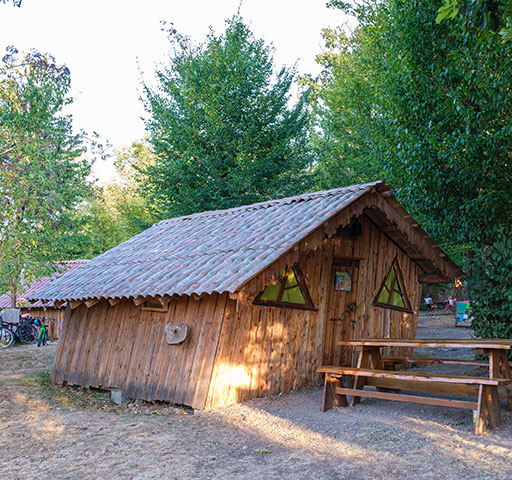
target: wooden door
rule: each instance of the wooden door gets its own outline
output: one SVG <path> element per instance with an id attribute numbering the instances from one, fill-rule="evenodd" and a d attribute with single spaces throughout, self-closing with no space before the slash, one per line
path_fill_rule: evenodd
<path id="1" fill-rule="evenodd" d="M 355 326 L 358 307 L 356 303 L 359 271 L 359 259 L 349 258 L 333 258 L 330 279 L 326 292 L 327 300 L 325 320 L 324 358 L 323 365 L 352 365 L 352 352 L 350 348 L 341 347 L 337 345 L 337 341 L 354 338 Z"/>

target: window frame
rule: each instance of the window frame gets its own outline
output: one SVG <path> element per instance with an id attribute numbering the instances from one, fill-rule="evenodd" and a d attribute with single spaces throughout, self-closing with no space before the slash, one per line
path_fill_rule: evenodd
<path id="1" fill-rule="evenodd" d="M 390 309 L 408 313 L 413 313 L 410 302 L 408 297 L 407 292 L 398 260 L 398 255 L 396 255 L 389 268 L 374 298 L 373 305 L 378 307 Z M 395 279 L 393 283 L 392 288 L 397 280 L 402 292 L 392 289 L 389 294 L 389 297 L 391 297 L 392 293 L 395 292 L 399 293 L 404 301 L 405 307 L 401 307 L 387 303 L 383 303 L 378 301 L 379 296 L 386 285 L 386 282 L 393 268 L 394 268 L 395 272 Z"/>
<path id="2" fill-rule="evenodd" d="M 280 291 L 278 295 L 278 299 L 282 299 L 283 294 L 287 290 L 286 285 L 290 269 L 294 272 L 295 277 L 298 283 L 287 289 L 295 288 L 298 286 L 306 302 L 305 304 L 297 304 L 295 303 L 261 299 L 261 297 L 269 285 L 266 285 L 262 292 L 259 293 L 253 302 L 254 305 L 296 309 L 313 311 L 317 311 L 317 309 L 314 305 L 310 295 L 301 270 L 298 266 L 286 265 L 283 278 L 276 283 L 281 283 Z"/>
<path id="3" fill-rule="evenodd" d="M 141 311 L 159 312 L 164 313 L 168 312 L 169 308 L 169 303 L 162 305 L 158 300 L 154 299 L 146 299 L 141 305 Z"/>

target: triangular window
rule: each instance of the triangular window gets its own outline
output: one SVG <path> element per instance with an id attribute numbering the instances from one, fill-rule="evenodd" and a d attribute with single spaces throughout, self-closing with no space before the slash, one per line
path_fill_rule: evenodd
<path id="1" fill-rule="evenodd" d="M 398 259 L 395 257 L 390 269 L 380 288 L 378 293 L 374 301 L 374 305 L 409 312 L 411 312 L 411 309 L 400 268 L 398 263 Z"/>
<path id="2" fill-rule="evenodd" d="M 315 309 L 299 270 L 288 265 L 279 276 L 277 283 L 267 286 L 262 293 L 259 294 L 254 301 L 254 304 L 285 307 L 308 309 Z"/>

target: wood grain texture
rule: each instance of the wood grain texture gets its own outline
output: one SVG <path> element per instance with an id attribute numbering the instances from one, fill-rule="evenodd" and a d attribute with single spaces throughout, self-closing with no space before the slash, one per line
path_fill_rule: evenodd
<path id="1" fill-rule="evenodd" d="M 512 340 L 505 340 L 469 339 L 412 339 L 390 338 L 370 338 L 368 339 L 362 339 L 340 340 L 337 344 L 347 346 L 373 346 L 380 347 L 391 346 L 441 348 L 463 348 L 489 350 L 493 349 L 504 350 L 512 348 Z M 496 365 L 495 370 L 498 371 Z"/>
<path id="2" fill-rule="evenodd" d="M 353 364 L 355 357 L 351 346 L 340 347 L 340 340 L 389 336 L 414 339 L 420 299 L 419 266 L 367 216 L 363 214 L 359 219 L 362 225 L 362 236 L 352 238 L 336 234 L 336 227 L 331 224 L 313 233 L 297 247 L 250 281 L 240 294 L 217 294 L 171 298 L 167 312 L 144 311 L 130 299 L 112 305 L 105 299 L 87 309 L 84 304 L 69 312 L 69 319 L 64 321 L 59 354 L 55 361 L 54 377 L 57 383 L 85 384 L 97 387 L 122 389 L 127 397 L 160 400 L 189 405 L 195 408 L 208 408 L 281 393 L 321 383 L 317 368 L 324 364 Z M 287 263 L 295 264 L 300 268 L 316 311 L 253 305 L 251 300 L 273 281 Z M 372 305 L 376 292 L 395 257 L 399 259 L 413 313 L 394 311 Z M 190 332 L 184 342 L 177 345 L 167 345 L 164 330 L 166 323 L 187 324 Z M 336 291 L 333 286 L 336 268 L 351 269 L 354 287 L 351 292 Z M 348 304 L 356 301 L 356 309 L 338 322 L 330 322 L 328 318 L 341 317 Z M 338 223 L 348 222 L 362 210 L 355 206 L 348 209 L 350 215 Z M 406 347 L 388 351 L 395 356 L 404 356 L 410 352 Z"/>

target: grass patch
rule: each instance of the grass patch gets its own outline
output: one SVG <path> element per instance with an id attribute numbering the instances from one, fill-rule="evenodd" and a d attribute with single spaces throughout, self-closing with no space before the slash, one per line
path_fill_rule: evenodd
<path id="1" fill-rule="evenodd" d="M 267 448 L 261 448 L 263 449 L 256 450 L 256 454 L 260 455 L 269 454 L 272 452 L 271 449 Z"/>
<path id="2" fill-rule="evenodd" d="M 51 372 L 46 370 L 42 371 L 35 374 L 35 382 L 38 384 L 43 386 L 52 384 L 51 376 Z"/>

